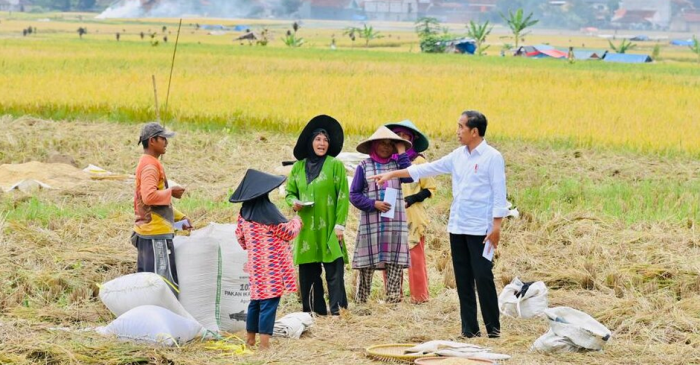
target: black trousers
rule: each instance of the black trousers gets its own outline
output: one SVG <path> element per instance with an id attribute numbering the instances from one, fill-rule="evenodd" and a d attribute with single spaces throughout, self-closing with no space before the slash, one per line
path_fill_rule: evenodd
<path id="1" fill-rule="evenodd" d="M 322 270 L 325 270 L 325 276 L 328 287 L 330 312 L 334 315 L 339 315 L 341 308 L 348 308 L 348 303 L 344 281 L 344 262 L 342 257 L 330 263 L 308 263 L 299 265 L 299 277 L 301 294 L 304 312 L 314 312 L 320 315 L 327 315 L 328 313 L 324 297 L 324 290 L 321 276 Z"/>
<path id="2" fill-rule="evenodd" d="M 170 239 L 146 239 L 132 234 L 132 243 L 138 248 L 137 265 L 137 272 L 150 272 L 158 274 L 168 281 L 169 286 L 175 295 L 178 296 L 179 286 L 178 276 L 176 267 L 173 241 Z"/>
<path id="3" fill-rule="evenodd" d="M 477 308 L 475 290 L 475 285 L 478 293 L 480 307 L 487 332 L 489 337 L 499 337 L 500 329 L 498 299 L 492 271 L 493 263 L 482 257 L 485 236 L 478 236 L 450 234 L 450 240 L 452 259 L 455 275 L 458 294 L 460 302 L 460 312 L 462 324 L 462 335 L 466 337 L 475 337 L 481 335 L 477 319 Z"/>

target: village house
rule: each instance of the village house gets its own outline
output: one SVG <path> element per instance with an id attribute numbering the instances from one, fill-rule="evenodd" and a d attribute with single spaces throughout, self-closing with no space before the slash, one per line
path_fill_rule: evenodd
<path id="1" fill-rule="evenodd" d="M 367 0 L 362 2 L 367 18 L 371 20 L 407 21 L 415 21 L 420 17 L 419 14 L 425 11 L 431 5 L 431 0 Z"/>
<path id="2" fill-rule="evenodd" d="M 668 29 L 671 22 L 672 7 L 671 6 L 671 0 L 657 0 L 653 1 L 641 0 L 622 0 L 620 3 L 620 8 L 616 10 L 611 20 L 612 25 L 622 28 L 635 29 L 657 29 L 664 30 Z"/>
<path id="3" fill-rule="evenodd" d="M 366 20 L 366 19 L 360 6 L 356 0 L 304 0 L 298 12 L 301 18 L 335 20 Z"/>
<path id="4" fill-rule="evenodd" d="M 28 0 L 0 0 L 0 11 L 16 11 L 21 12 L 30 11 L 32 7 L 32 3 Z"/>
<path id="5" fill-rule="evenodd" d="M 670 30 L 676 32 L 687 32 L 696 33 L 700 32 L 700 10 L 687 10 L 673 17 L 672 22 L 671 20 Z"/>

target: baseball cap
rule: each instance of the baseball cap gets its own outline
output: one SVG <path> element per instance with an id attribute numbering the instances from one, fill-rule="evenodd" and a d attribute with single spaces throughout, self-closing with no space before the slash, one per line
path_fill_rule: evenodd
<path id="1" fill-rule="evenodd" d="M 151 122 L 144 125 L 141 131 L 138 143 L 140 144 L 144 141 L 154 137 L 158 137 L 171 138 L 175 136 L 175 132 L 170 131 L 166 131 L 164 127 L 160 124 L 156 122 Z"/>

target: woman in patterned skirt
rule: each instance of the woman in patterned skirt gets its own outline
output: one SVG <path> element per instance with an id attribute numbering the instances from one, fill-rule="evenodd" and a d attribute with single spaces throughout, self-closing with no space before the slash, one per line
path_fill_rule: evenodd
<path id="1" fill-rule="evenodd" d="M 375 270 L 386 270 L 387 277 L 386 292 L 387 302 L 398 303 L 402 300 L 401 286 L 404 268 L 409 267 L 409 256 L 408 233 L 403 195 L 401 189 L 401 182 L 413 182 L 409 179 L 393 179 L 381 187 L 367 179 L 373 175 L 406 168 L 411 164 L 405 151 L 412 146 L 411 142 L 404 140 L 386 127 L 382 126 L 368 139 L 359 144 L 357 148 L 359 152 L 369 154 L 370 158 L 363 160 L 357 168 L 350 190 L 350 202 L 361 211 L 354 256 L 352 261 L 353 269 L 359 269 L 359 281 L 356 296 L 356 303 L 365 303 L 370 295 L 372 278 Z M 385 194 L 388 188 L 396 190 L 396 201 L 385 201 Z M 382 215 L 393 210 L 393 218 Z M 394 153 L 398 153 L 398 160 L 391 159 Z"/>
<path id="2" fill-rule="evenodd" d="M 423 303 L 429 301 L 429 294 L 428 277 L 425 253 L 425 234 L 430 219 L 422 202 L 426 199 L 434 196 L 437 187 L 435 179 L 431 177 L 425 177 L 411 183 L 402 185 L 406 210 L 409 233 L 410 260 L 411 264 L 408 270 L 409 286 L 412 303 Z M 412 165 L 417 165 L 427 163 L 426 159 L 421 153 L 428 148 L 429 142 L 426 136 L 408 119 L 397 123 L 390 123 L 385 125 L 402 138 L 412 142 L 413 147 L 406 151 Z"/>

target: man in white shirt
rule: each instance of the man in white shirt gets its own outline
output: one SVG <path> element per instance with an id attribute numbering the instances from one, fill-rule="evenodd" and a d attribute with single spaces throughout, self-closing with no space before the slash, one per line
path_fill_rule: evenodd
<path id="1" fill-rule="evenodd" d="M 485 245 L 488 241 L 495 251 L 499 243 L 500 237 L 501 221 L 508 213 L 506 198 L 505 164 L 502 155 L 484 140 L 487 124 L 486 116 L 476 111 L 464 111 L 458 122 L 457 135 L 462 146 L 440 159 L 430 163 L 415 165 L 405 169 L 377 175 L 372 177 L 379 185 L 392 178 L 410 177 L 417 182 L 420 178 L 451 173 L 453 198 L 448 225 L 453 264 L 460 303 L 460 309 L 462 324 L 462 335 L 468 338 L 480 336 L 477 314 L 476 298 L 474 284 L 478 293 L 479 301 L 488 336 L 494 338 L 500 336 L 498 300 L 492 271 L 493 265 L 491 261 L 483 256 Z"/>

